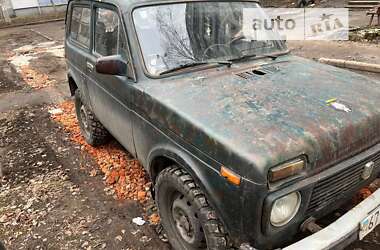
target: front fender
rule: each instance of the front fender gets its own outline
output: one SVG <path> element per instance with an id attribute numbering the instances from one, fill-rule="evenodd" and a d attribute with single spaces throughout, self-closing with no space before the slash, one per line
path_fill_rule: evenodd
<path id="1" fill-rule="evenodd" d="M 207 198 L 209 203 L 217 213 L 225 228 L 229 234 L 231 239 L 236 246 L 248 240 L 244 233 L 244 220 L 241 211 L 243 210 L 244 200 L 244 191 L 246 183 L 243 181 L 241 186 L 236 186 L 229 183 L 218 173 L 220 169 L 216 169 L 182 148 L 175 147 L 171 145 L 161 145 L 156 147 L 149 153 L 148 162 L 148 171 L 152 178 L 153 183 L 156 177 L 151 163 L 158 157 L 165 157 L 171 160 L 187 171 L 201 188 Z"/>

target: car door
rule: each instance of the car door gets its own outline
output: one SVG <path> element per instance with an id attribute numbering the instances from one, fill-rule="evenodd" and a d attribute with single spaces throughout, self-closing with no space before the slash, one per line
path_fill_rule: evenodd
<path id="1" fill-rule="evenodd" d="M 85 1 L 78 3 L 71 3 L 68 9 L 65 45 L 65 55 L 66 55 L 69 73 L 74 79 L 78 86 L 85 95 L 87 93 L 86 89 L 87 75 L 86 60 L 90 53 L 91 41 L 91 7 L 89 1 Z"/>
<path id="2" fill-rule="evenodd" d="M 93 13 L 92 38 L 93 42 L 91 55 L 88 57 L 86 62 L 88 79 L 88 86 L 92 108 L 96 116 L 109 131 L 131 154 L 135 155 L 135 151 L 132 132 L 131 111 L 131 86 L 134 82 L 130 55 L 127 43 L 127 39 L 123 24 L 116 7 L 102 3 L 93 3 Z M 120 55 L 127 66 L 127 72 L 125 76 L 120 76 L 108 75 L 97 73 L 95 67 L 97 59 L 102 57 Z"/>

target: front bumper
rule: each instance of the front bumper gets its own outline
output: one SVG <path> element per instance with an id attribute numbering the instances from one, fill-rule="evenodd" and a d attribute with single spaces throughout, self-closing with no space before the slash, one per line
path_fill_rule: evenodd
<path id="1" fill-rule="evenodd" d="M 368 214 L 379 206 L 380 206 L 380 189 L 364 200 L 333 223 L 318 232 L 295 243 L 282 249 L 287 250 L 301 250 L 305 249 L 312 250 L 316 250 L 338 248 L 342 248 L 346 246 L 352 242 L 358 239 L 359 227 L 360 222 L 365 219 Z"/>

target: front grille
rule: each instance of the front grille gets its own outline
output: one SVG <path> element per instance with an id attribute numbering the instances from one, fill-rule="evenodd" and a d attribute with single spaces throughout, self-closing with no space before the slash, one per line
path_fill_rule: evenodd
<path id="1" fill-rule="evenodd" d="M 363 172 L 366 163 L 373 161 L 376 169 L 380 164 L 380 152 L 379 152 L 347 168 L 342 171 L 335 174 L 318 182 L 317 183 L 314 188 L 312 194 L 307 211 L 308 215 L 312 213 L 321 209 L 330 204 L 350 190 L 354 187 L 366 181 L 364 181 L 361 176 Z"/>

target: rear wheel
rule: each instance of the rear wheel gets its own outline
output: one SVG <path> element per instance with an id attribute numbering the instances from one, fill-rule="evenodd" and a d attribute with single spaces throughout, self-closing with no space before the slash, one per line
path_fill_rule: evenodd
<path id="1" fill-rule="evenodd" d="M 158 205 L 161 221 L 170 242 L 175 250 L 209 249 L 227 249 L 227 244 L 226 235 L 222 224 L 218 218 L 215 212 L 210 206 L 204 194 L 194 181 L 191 176 L 179 167 L 173 166 L 162 171 L 158 177 L 155 187 L 156 193 L 156 201 Z"/>
<path id="2" fill-rule="evenodd" d="M 100 122 L 95 116 L 91 109 L 82 101 L 81 93 L 78 88 L 75 93 L 75 106 L 77 118 L 80 126 L 81 132 L 85 139 L 87 143 L 93 146 L 98 146 L 104 144 L 108 141 L 110 136 L 108 132 Z"/>

